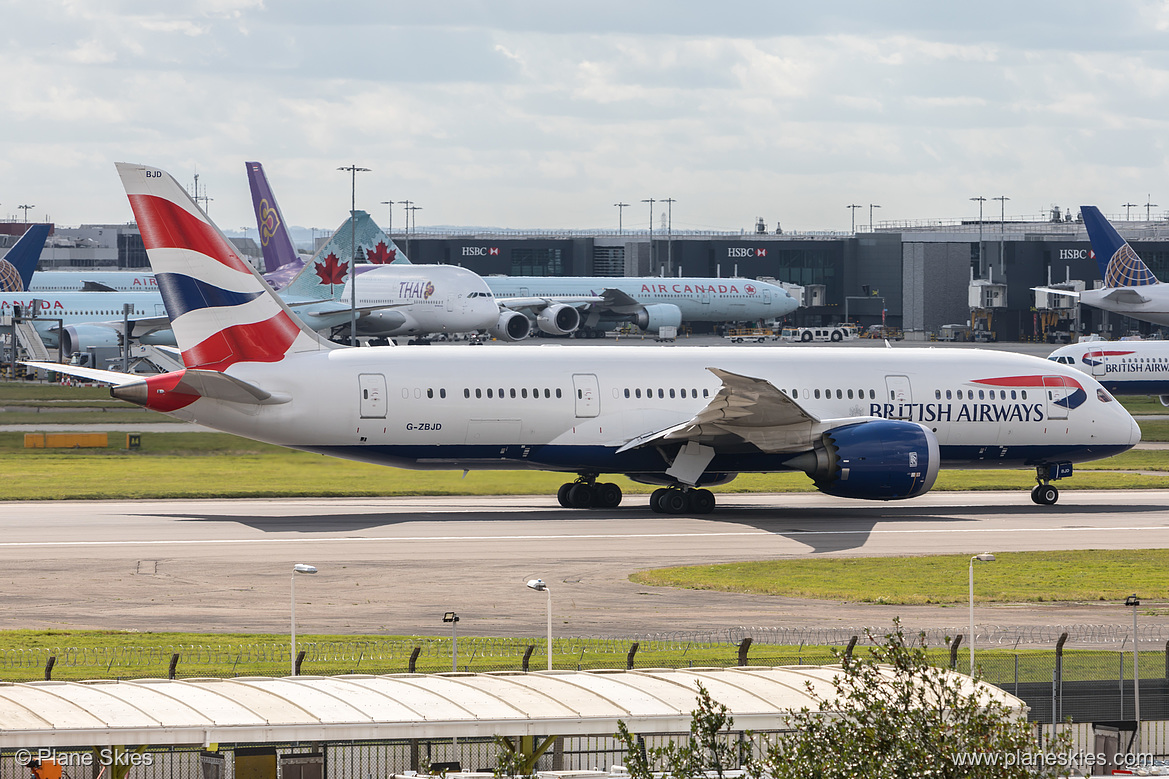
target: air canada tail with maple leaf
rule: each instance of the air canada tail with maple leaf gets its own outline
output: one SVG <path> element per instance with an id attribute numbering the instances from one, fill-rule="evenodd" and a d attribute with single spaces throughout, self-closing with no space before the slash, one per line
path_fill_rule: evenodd
<path id="1" fill-rule="evenodd" d="M 300 298 L 327 300 L 348 299 L 347 294 L 351 260 L 357 258 L 356 272 L 360 274 L 384 264 L 409 264 L 396 245 L 364 211 L 356 210 L 352 219 L 347 219 L 334 233 L 330 239 L 305 266 L 286 289 L 288 295 Z"/>

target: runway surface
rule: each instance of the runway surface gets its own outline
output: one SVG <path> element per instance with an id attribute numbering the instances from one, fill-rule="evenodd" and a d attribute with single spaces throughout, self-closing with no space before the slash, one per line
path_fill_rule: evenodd
<path id="1" fill-rule="evenodd" d="M 873 606 L 645 587 L 628 582 L 629 574 L 643 568 L 754 559 L 1035 550 L 1169 547 L 1169 492 L 1064 491 L 1057 507 L 1036 507 L 1026 492 L 934 493 L 908 502 L 866 503 L 813 495 L 722 495 L 717 513 L 704 517 L 666 516 L 650 513 L 643 496 L 629 496 L 621 509 L 569 511 L 546 497 L 499 497 L 0 503 L 0 628 L 84 628 L 132 630 L 287 631 L 291 566 L 301 561 L 319 567 L 319 575 L 298 577 L 299 631 L 444 635 L 443 612 L 458 611 L 460 635 L 543 636 L 545 597 L 524 587 L 527 578 L 545 578 L 553 593 L 554 630 L 561 635 L 626 637 L 651 633 L 745 626 L 829 626 L 886 625 L 896 614 L 913 627 L 965 624 L 963 608 Z M 980 607 L 979 622 L 1004 625 L 1123 622 L 1127 613 L 1115 604 Z"/>

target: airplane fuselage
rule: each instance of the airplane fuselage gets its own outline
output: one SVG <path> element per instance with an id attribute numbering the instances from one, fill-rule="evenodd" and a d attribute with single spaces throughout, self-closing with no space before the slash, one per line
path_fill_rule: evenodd
<path id="1" fill-rule="evenodd" d="M 470 271 L 457 266 L 443 265 L 401 265 L 379 265 L 357 276 L 357 307 L 386 306 L 384 310 L 367 313 L 358 323 L 359 332 L 372 335 L 390 336 L 438 333 L 458 333 L 488 329 L 498 321 L 499 310 L 482 278 Z M 351 301 L 352 287 L 347 282 L 340 294 L 340 302 Z"/>
<path id="2" fill-rule="evenodd" d="M 708 405 L 722 385 L 709 367 L 767 380 L 817 418 L 901 419 L 919 423 L 936 435 L 944 467 L 1015 467 L 1095 459 L 1126 450 L 1139 440 L 1139 430 L 1127 412 L 1090 378 L 1072 368 L 1021 355 L 987 351 L 932 349 L 885 350 L 828 348 L 739 350 L 724 347 L 647 349 L 550 345 L 507 350 L 506 359 L 494 348 L 450 346 L 432 350 L 344 349 L 296 355 L 295 364 L 236 363 L 227 373 L 289 400 L 257 407 L 199 399 L 172 411 L 174 416 L 271 443 L 373 463 L 423 469 L 533 469 L 642 475 L 661 474 L 669 465 L 664 449 L 652 446 L 617 452 L 624 444 L 641 435 L 685 422 Z M 799 450 L 762 452 L 747 444 L 720 449 L 705 471 L 708 475 L 785 470 Z"/>
<path id="3" fill-rule="evenodd" d="M 1052 352 L 1048 360 L 1072 366 L 1093 377 L 1112 393 L 1120 395 L 1160 395 L 1169 398 L 1169 341 L 1090 341 L 1061 347 Z"/>

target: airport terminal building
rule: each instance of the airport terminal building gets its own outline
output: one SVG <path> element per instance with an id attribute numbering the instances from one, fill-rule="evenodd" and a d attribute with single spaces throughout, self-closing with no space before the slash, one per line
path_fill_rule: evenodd
<path id="1" fill-rule="evenodd" d="M 1131 331 L 1151 332 L 1155 326 L 1085 307 L 1079 313 L 1070 298 L 1033 293 L 1032 288 L 1060 282 L 1075 290 L 1099 286 L 1101 277 L 1082 223 L 1064 220 L 1039 222 L 977 220 L 950 224 L 903 223 L 879 225 L 873 232 L 794 234 L 759 232 L 675 233 L 639 231 L 605 232 L 424 231 L 392 236 L 413 262 L 461 265 L 482 275 L 567 276 L 692 276 L 757 278 L 800 287 L 803 306 L 791 316 L 792 324 L 810 326 L 852 321 L 864 327 L 882 324 L 924 341 L 943 332 L 943 326 L 968 327 L 1003 341 L 1033 340 L 1062 341 L 1073 331 L 1119 337 Z M 41 261 L 41 269 L 139 269 L 148 265 L 137 229 L 131 224 L 54 229 Z M 1114 216 L 1113 223 L 1160 279 L 1169 280 L 1169 221 L 1126 221 Z M 247 256 L 260 254 L 253 240 L 235 241 Z M 28 225 L 5 222 L 0 233 L 19 235 Z"/>

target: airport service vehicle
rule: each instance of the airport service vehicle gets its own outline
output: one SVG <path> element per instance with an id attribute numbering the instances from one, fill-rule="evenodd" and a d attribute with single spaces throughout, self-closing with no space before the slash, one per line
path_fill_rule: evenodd
<path id="1" fill-rule="evenodd" d="M 1105 285 L 1102 289 L 1075 291 L 1053 287 L 1038 287 L 1034 290 L 1076 298 L 1084 304 L 1156 324 L 1169 325 L 1169 284 L 1161 282 L 1095 206 L 1081 206 L 1081 214 Z"/>
<path id="2" fill-rule="evenodd" d="M 845 341 L 855 340 L 860 337 L 857 328 L 849 324 L 843 324 L 821 327 L 784 327 L 780 334 L 780 340 L 791 342 L 830 342 L 837 343 Z"/>
<path id="3" fill-rule="evenodd" d="M 1130 449 L 1141 437 L 1134 419 L 1095 380 L 1067 366 L 1024 355 L 979 350 L 822 348 L 741 350 L 730 347 L 639 348 L 549 345 L 524 349 L 341 347 L 317 335 L 262 283 L 178 182 L 158 168 L 119 163 L 118 170 L 140 226 L 187 368 L 147 378 L 43 363 L 30 364 L 111 384 L 113 396 L 183 419 L 257 440 L 359 461 L 419 469 L 536 469 L 578 474 L 557 491 L 563 507 L 616 507 L 622 490 L 601 476 L 617 472 L 656 486 L 650 505 L 659 513 L 711 512 L 716 502 L 708 487 L 729 482 L 740 472 L 804 471 L 825 494 L 849 498 L 888 500 L 917 497 L 931 489 L 941 467 L 1035 468 L 1038 482 L 1031 499 L 1053 504 L 1059 496 L 1051 481 L 1070 474 L 1074 463 L 1106 457 Z"/>
<path id="4" fill-rule="evenodd" d="M 1142 341 L 1136 340 L 1114 341 L 1095 340 L 1067 345 L 1054 350 L 1047 359 L 1062 364 L 1072 366 L 1093 377 L 1113 395 L 1158 395 L 1163 406 L 1169 406 L 1169 341 L 1160 340 Z"/>

